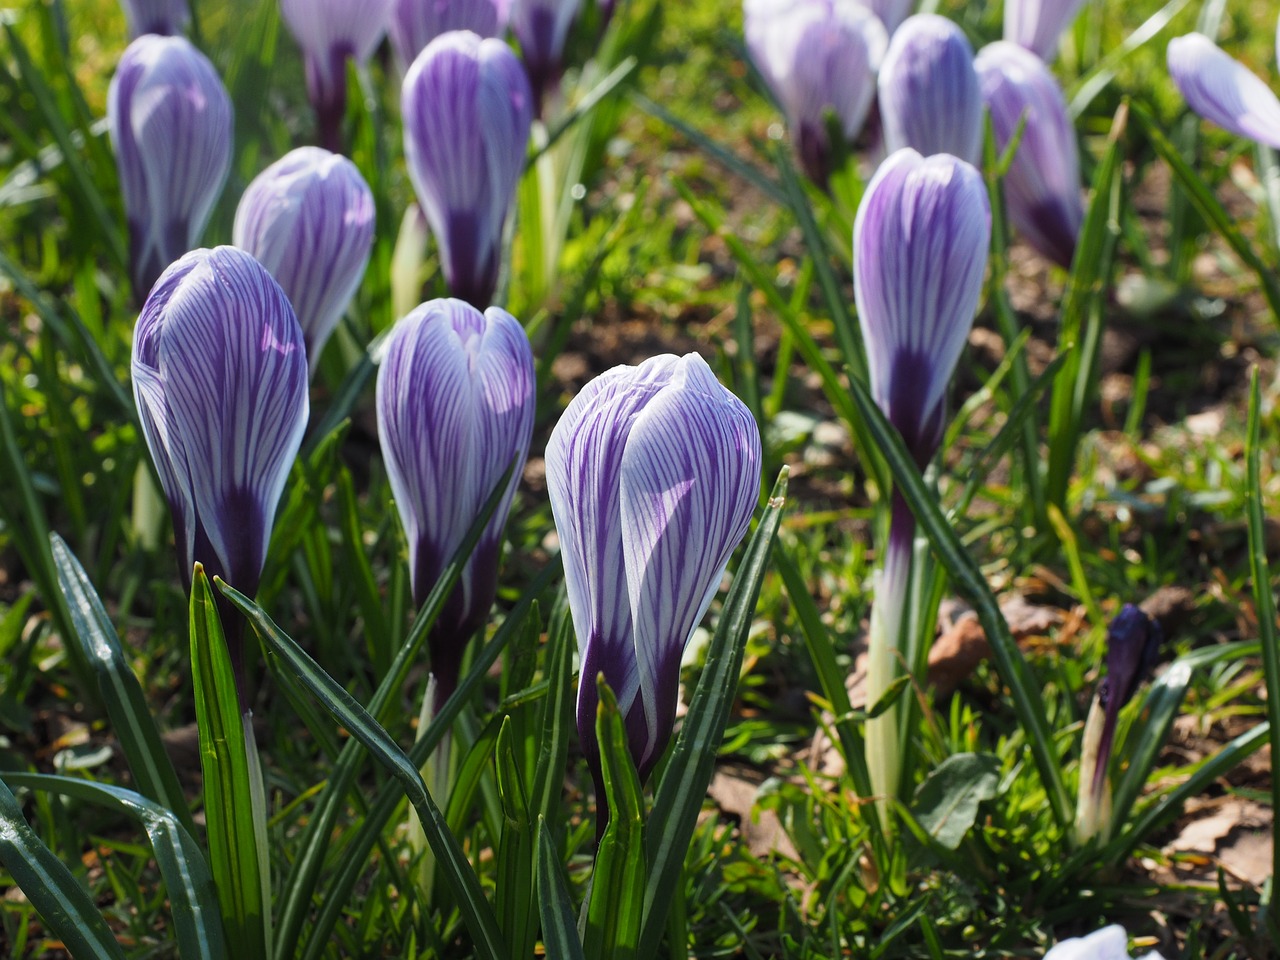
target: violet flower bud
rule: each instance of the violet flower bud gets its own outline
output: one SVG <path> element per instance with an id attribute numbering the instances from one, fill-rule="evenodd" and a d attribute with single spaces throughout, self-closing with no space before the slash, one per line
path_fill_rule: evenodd
<path id="1" fill-rule="evenodd" d="M 876 15 L 883 25 L 888 35 L 892 36 L 906 19 L 910 16 L 916 0 L 867 0 L 866 6 Z"/>
<path id="2" fill-rule="evenodd" d="M 482 37 L 501 37 L 508 25 L 511 0 L 396 0 L 389 23 L 389 35 L 402 70 L 406 70 L 433 39 L 447 31 L 468 30 Z"/>
<path id="3" fill-rule="evenodd" d="M 521 55 L 533 92 L 535 108 L 540 112 L 546 94 L 558 83 L 564 68 L 564 52 L 569 32 L 580 11 L 582 0 L 511 0 L 510 23 L 512 31 L 519 43 Z"/>
<path id="4" fill-rule="evenodd" d="M 438 245 L 444 274 L 451 294 L 482 309 L 490 303 L 497 282 L 503 226 L 523 168 L 532 119 L 532 95 L 522 67 L 510 48 L 498 39 L 483 39 L 467 31 L 445 33 L 431 42 L 413 64 L 404 82 L 402 96 L 406 163 L 420 203 Z"/>
<path id="5" fill-rule="evenodd" d="M 375 212 L 373 194 L 352 161 L 315 146 L 297 148 L 259 174 L 246 190 L 237 209 L 233 234 L 235 245 L 251 253 L 272 274 L 288 296 L 304 332 L 311 369 L 315 369 L 324 346 L 362 280 L 373 244 Z"/>
<path id="6" fill-rule="evenodd" d="M 999 150 L 1007 148 L 1025 114 L 1026 122 L 1020 143 L 1003 183 L 1008 215 L 1015 228 L 1037 251 L 1067 269 L 1071 265 L 1084 216 L 1081 194 L 1077 143 L 1061 87 L 1038 56 L 1014 44 L 1000 40 L 983 48 L 974 60 Z"/>
<path id="7" fill-rule="evenodd" d="M 1053 60 L 1058 48 L 1060 37 L 1075 19 L 1085 0 L 1005 0 L 1004 13 L 1003 39 L 1024 48 L 1046 62 Z"/>
<path id="8" fill-rule="evenodd" d="M 1263 81 L 1201 34 L 1193 33 L 1169 41 L 1167 52 L 1168 67 L 1174 82 L 1193 111 L 1232 133 L 1280 150 L 1280 99 Z M 1280 33 L 1277 34 L 1277 55 L 1280 59 Z"/>
<path id="9" fill-rule="evenodd" d="M 637 366 L 617 366 L 588 383 L 566 409 L 549 440 L 546 452 L 546 480 L 565 569 L 566 588 L 578 642 L 581 668 L 576 716 L 581 742 L 596 781 L 598 803 L 603 801 L 595 727 L 598 699 L 595 677 L 602 672 L 615 694 L 628 731 L 630 751 L 643 780 L 665 750 L 675 720 L 681 654 L 716 593 L 731 554 L 747 530 L 759 493 L 761 442 L 757 426 L 746 406 L 722 386 L 699 355 L 654 357 Z"/>
<path id="10" fill-rule="evenodd" d="M 317 116 L 320 145 L 337 153 L 341 149 L 341 124 L 346 110 L 347 92 L 347 59 L 363 64 L 372 55 L 385 33 L 394 0 L 280 0 L 283 17 L 304 55 L 308 95 Z"/>
<path id="11" fill-rule="evenodd" d="M 130 240 L 130 268 L 136 300 L 141 301 L 167 266 L 198 244 L 229 171 L 232 139 L 232 108 L 230 99 L 211 62 L 184 38 L 145 35 L 128 45 L 108 90 L 108 128 L 117 160 Z"/>
<path id="12" fill-rule="evenodd" d="M 932 458 L 943 436 L 947 387 L 971 329 L 981 291 L 990 242 L 991 214 L 985 186 L 979 173 L 966 162 L 945 154 L 924 158 L 913 149 L 898 150 L 883 163 L 870 182 L 856 216 L 853 241 L 855 295 L 867 353 L 872 394 L 922 467 Z"/>
<path id="13" fill-rule="evenodd" d="M 852 143 L 862 129 L 876 93 L 875 77 L 888 42 L 884 27 L 875 15 L 855 0 L 746 0 L 744 7 L 744 30 L 750 55 L 784 111 L 800 163 L 810 178 L 825 187 L 833 164 L 833 146 L 828 139 L 827 113 L 833 113 L 847 143 Z"/>
<path id="14" fill-rule="evenodd" d="M 437 702 L 442 702 L 454 690 L 466 641 L 484 625 L 494 599 L 502 534 L 530 444 L 535 406 L 536 380 L 531 346 L 518 320 L 494 306 L 483 313 L 461 300 L 441 299 L 422 304 L 393 327 L 378 374 L 376 395 L 379 441 L 409 548 L 411 579 L 415 602 L 422 604 L 509 466 L 516 462 L 502 500 L 495 510 L 430 636 L 431 665 L 438 682 Z"/>
<path id="15" fill-rule="evenodd" d="M 879 73 L 878 94 L 885 150 L 889 153 L 908 146 L 925 155 L 949 153 L 972 164 L 980 163 L 983 133 L 983 104 L 971 46 L 960 27 L 944 17 L 923 13 L 906 19 L 893 35 Z"/>
<path id="16" fill-rule="evenodd" d="M 171 36 L 181 34 L 190 20 L 190 13 L 187 0 L 120 0 L 125 15 L 130 37 L 135 39 L 146 34 L 153 34 Z"/>

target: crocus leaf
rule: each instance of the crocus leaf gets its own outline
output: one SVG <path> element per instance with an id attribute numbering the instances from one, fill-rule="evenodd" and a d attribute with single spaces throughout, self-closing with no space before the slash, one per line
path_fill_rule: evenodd
<path id="1" fill-rule="evenodd" d="M 586 960 L 574 920 L 572 903 L 565 880 L 560 852 L 545 819 L 539 818 L 539 839 L 537 866 L 538 874 L 538 891 L 546 956 L 566 960 Z"/>

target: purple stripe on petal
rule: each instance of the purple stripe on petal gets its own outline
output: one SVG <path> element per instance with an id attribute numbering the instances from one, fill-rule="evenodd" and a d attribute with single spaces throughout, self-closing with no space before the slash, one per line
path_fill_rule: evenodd
<path id="1" fill-rule="evenodd" d="M 510 0 L 396 0 L 389 24 L 389 34 L 402 70 L 406 70 L 431 41 L 443 33 L 460 30 L 471 31 L 482 37 L 500 38 L 506 29 L 509 17 Z"/>
<path id="2" fill-rule="evenodd" d="M 1167 55 L 1168 67 L 1175 84 L 1194 112 L 1235 134 L 1280 150 L 1280 100 L 1264 82 L 1202 34 L 1192 33 L 1169 41 Z"/>
<path id="3" fill-rule="evenodd" d="M 569 31 L 581 8 L 581 0 L 512 0 L 510 11 L 510 27 L 520 45 L 521 57 L 527 70 L 536 101 L 540 103 L 544 93 L 550 84 L 558 80 L 563 69 L 563 54 Z"/>

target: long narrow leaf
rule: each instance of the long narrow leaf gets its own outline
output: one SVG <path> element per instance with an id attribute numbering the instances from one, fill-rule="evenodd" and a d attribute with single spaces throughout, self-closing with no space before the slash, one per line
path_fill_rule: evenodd
<path id="1" fill-rule="evenodd" d="M 579 940 L 573 914 L 572 904 L 565 881 L 559 851 L 546 820 L 539 819 L 538 886 L 545 956 L 559 960 L 585 960 L 582 944 Z"/>

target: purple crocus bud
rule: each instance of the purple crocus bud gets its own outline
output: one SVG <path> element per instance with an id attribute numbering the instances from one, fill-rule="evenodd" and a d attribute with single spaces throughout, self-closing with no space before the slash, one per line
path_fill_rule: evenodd
<path id="1" fill-rule="evenodd" d="M 1051 61 L 1056 53 L 1061 35 L 1074 20 L 1085 0 L 1005 0 L 1004 13 L 1003 39 L 1030 51 L 1043 60 Z"/>
<path id="2" fill-rule="evenodd" d="M 911 13 L 916 0 L 867 0 L 867 6 L 877 17 L 882 23 L 888 33 L 891 37 Z"/>
<path id="3" fill-rule="evenodd" d="M 872 178 L 857 213 L 853 235 L 855 296 L 867 351 L 872 394 L 922 467 L 932 458 L 943 435 L 946 389 L 970 331 L 981 291 L 990 240 L 990 207 L 983 179 L 970 164 L 944 153 L 923 159 L 915 150 L 903 149 L 890 156 Z"/>
<path id="4" fill-rule="evenodd" d="M 120 0 L 125 15 L 130 37 L 135 39 L 147 34 L 153 34 L 169 36 L 181 34 L 190 19 L 190 13 L 187 0 Z"/>
<path id="5" fill-rule="evenodd" d="M 516 463 L 502 499 L 482 535 L 428 640 L 437 686 L 436 702 L 442 702 L 454 690 L 466 641 L 483 626 L 494 599 L 502 533 L 529 448 L 534 416 L 536 379 L 531 348 L 520 322 L 504 311 L 491 306 L 485 313 L 460 300 L 444 299 L 423 303 L 393 327 L 378 375 L 376 397 L 380 445 L 408 544 L 414 601 L 423 603 L 512 461 Z"/>
<path id="6" fill-rule="evenodd" d="M 389 23 L 389 35 L 402 69 L 406 71 L 418 55 L 436 37 L 449 31 L 468 30 L 482 37 L 501 37 L 508 24 L 511 0 L 396 0 Z"/>
<path id="7" fill-rule="evenodd" d="M 324 346 L 362 280 L 373 243 L 375 213 L 372 193 L 352 161 L 316 146 L 294 150 L 259 174 L 245 191 L 237 210 L 233 234 L 235 245 L 253 254 L 272 274 L 288 296 L 304 332 L 310 364 L 313 372 Z"/>
<path id="8" fill-rule="evenodd" d="M 519 43 L 522 57 L 539 111 L 548 91 L 558 82 L 563 71 L 563 57 L 569 31 L 580 11 L 582 0 L 512 0 L 510 19 L 511 29 Z"/>
<path id="9" fill-rule="evenodd" d="M 345 113 L 347 96 L 347 59 L 362 63 L 369 59 L 385 33 L 394 0 L 280 0 L 282 14 L 304 55 L 308 95 L 317 116 L 319 138 L 322 146 L 336 152 L 341 150 L 341 123 Z"/>
<path id="10" fill-rule="evenodd" d="M 1175 84 L 1193 111 L 1236 135 L 1256 141 L 1275 149 L 1280 149 L 1280 100 L 1264 82 L 1202 34 L 1192 33 L 1169 41 L 1167 52 L 1168 67 Z M 1277 56 L 1280 57 L 1280 33 L 1277 39 Z"/>
<path id="11" fill-rule="evenodd" d="M 194 561 L 251 597 L 257 591 L 278 501 L 302 439 L 309 412 L 304 336 L 285 294 L 263 266 L 245 251 L 227 246 L 191 251 L 163 272 L 144 305 L 135 330 L 131 363 L 134 394 L 144 435 L 172 513 L 182 579 L 189 588 Z M 243 663 L 238 631 L 228 630 L 228 640 L 240 680 Z"/>
<path id="12" fill-rule="evenodd" d="M 744 27 L 748 50 L 786 115 L 799 161 L 811 179 L 825 187 L 833 162 L 833 146 L 828 139 L 827 113 L 833 113 L 847 143 L 852 143 L 860 133 L 874 99 L 876 73 L 888 42 L 883 25 L 874 14 L 855 0 L 745 0 Z"/>
<path id="13" fill-rule="evenodd" d="M 117 161 L 130 239 L 130 264 L 135 297 L 140 302 L 167 266 L 198 244 L 230 167 L 232 136 L 232 108 L 230 99 L 211 62 L 184 38 L 144 35 L 127 46 L 108 90 L 108 126 Z"/>
<path id="14" fill-rule="evenodd" d="M 998 41 L 983 48 L 974 60 L 999 150 L 1005 150 L 1025 116 L 1025 128 L 1003 185 L 1009 218 L 1018 231 L 1037 251 L 1065 268 L 1070 267 L 1085 212 L 1081 198 L 1077 142 L 1060 85 L 1036 55 L 1010 42 Z"/>
<path id="15" fill-rule="evenodd" d="M 907 18 L 893 35 L 879 73 L 878 94 L 885 150 L 890 153 L 908 146 L 926 156 L 946 152 L 973 164 L 980 162 L 983 130 L 983 104 L 971 45 L 961 29 L 949 19 L 933 14 L 920 14 Z"/>
<path id="16" fill-rule="evenodd" d="M 643 780 L 661 756 L 674 724 L 682 651 L 712 601 L 732 552 L 745 533 L 760 492 L 761 444 L 758 427 L 746 406 L 722 386 L 699 355 L 661 355 L 636 366 L 617 366 L 591 381 L 569 405 L 551 435 L 546 452 L 546 480 L 563 559 L 567 593 L 578 641 L 581 667 L 577 711 L 580 739 L 596 780 L 598 803 L 602 800 L 599 753 L 595 732 L 598 697 L 595 679 L 602 672 L 615 694 L 627 727 L 630 751 Z"/>
<path id="17" fill-rule="evenodd" d="M 524 163 L 532 119 L 532 97 L 527 78 L 517 58 L 505 43 L 463 31 L 446 33 L 432 41 L 413 63 L 404 81 L 402 97 L 406 162 L 420 203 L 438 245 L 445 277 L 451 294 L 482 309 L 489 304 L 497 282 L 503 227 Z"/>

